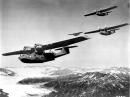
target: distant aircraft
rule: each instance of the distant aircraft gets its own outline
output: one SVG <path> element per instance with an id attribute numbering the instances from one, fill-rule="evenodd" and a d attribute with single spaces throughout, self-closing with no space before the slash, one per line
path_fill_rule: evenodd
<path id="1" fill-rule="evenodd" d="M 98 10 L 88 14 L 84 15 L 85 16 L 97 15 L 98 16 L 105 16 L 112 12 L 111 10 L 117 8 L 119 6 L 114 6 L 107 8 Z"/>
<path id="2" fill-rule="evenodd" d="M 37 44 L 34 45 L 34 47 L 29 47 L 25 46 L 23 50 L 20 50 L 12 52 L 1 54 L 4 56 L 15 55 L 19 55 L 20 53 L 19 60 L 20 60 L 25 63 L 41 63 L 49 61 L 56 60 L 54 59 L 65 55 L 70 53 L 69 49 L 72 48 L 78 47 L 76 46 L 71 46 L 71 44 L 73 44 L 83 41 L 90 39 L 89 37 L 85 36 L 79 36 L 81 37 L 72 38 L 70 39 L 57 42 L 45 45 Z M 50 51 L 53 50 L 55 51 Z"/>
<path id="3" fill-rule="evenodd" d="M 78 33 L 67 34 L 70 35 L 77 36 L 81 34 L 82 33 L 84 32 L 76 32 Z"/>
<path id="4" fill-rule="evenodd" d="M 126 23 L 123 23 L 125 24 L 122 24 L 110 27 L 107 27 L 100 29 L 92 31 L 86 32 L 83 34 L 87 34 L 96 33 L 100 33 L 102 35 L 107 35 L 105 36 L 110 35 L 116 32 L 116 30 L 119 30 L 119 28 L 130 24 Z"/>

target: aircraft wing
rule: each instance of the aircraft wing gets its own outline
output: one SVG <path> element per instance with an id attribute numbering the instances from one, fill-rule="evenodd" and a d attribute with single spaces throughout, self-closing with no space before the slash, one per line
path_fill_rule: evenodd
<path id="1" fill-rule="evenodd" d="M 83 15 L 85 16 L 89 16 L 97 14 L 96 13 L 96 11 L 88 14 Z"/>
<path id="2" fill-rule="evenodd" d="M 130 24 L 126 23 L 125 23 L 123 24 L 118 25 L 114 26 L 105 28 L 108 30 L 116 28 L 119 28 Z"/>
<path id="3" fill-rule="evenodd" d="M 70 35 L 77 36 L 81 34 L 82 33 L 84 32 L 76 32 L 78 33 L 67 34 Z"/>
<path id="4" fill-rule="evenodd" d="M 89 39 L 91 39 L 86 36 L 79 36 L 81 37 L 72 38 L 70 39 L 57 42 L 46 45 L 41 46 L 43 47 L 43 50 L 47 50 L 56 48 L 63 47 L 73 44 L 83 41 L 84 41 Z"/>
<path id="5" fill-rule="evenodd" d="M 130 24 L 126 23 L 123 23 L 125 24 L 122 24 L 110 27 L 104 28 L 97 30 L 86 32 L 84 34 L 96 33 L 101 31 L 105 29 L 108 30 L 109 30 L 122 27 Z"/>
<path id="6" fill-rule="evenodd" d="M 27 51 L 21 50 L 17 50 L 19 51 L 10 52 L 2 54 L 4 56 L 14 55 L 25 54 L 33 52 L 30 50 L 25 50 Z"/>
<path id="7" fill-rule="evenodd" d="M 64 48 L 74 48 L 79 46 L 67 46 Z M 62 48 L 63 47 L 59 48 L 54 49 L 56 50 L 61 50 Z"/>
<path id="8" fill-rule="evenodd" d="M 111 10 L 117 8 L 119 6 L 114 6 L 100 10 L 100 12 L 103 12 Z"/>
<path id="9" fill-rule="evenodd" d="M 42 45 L 42 49 L 45 50 L 53 49 L 56 48 L 68 46 L 68 48 L 72 48 L 77 46 L 69 46 L 69 45 L 77 43 L 83 41 L 90 39 L 91 38 L 89 38 L 85 36 L 79 36 L 81 37 L 72 38 L 70 39 L 57 42 L 45 45 Z M 13 55 L 24 54 L 33 53 L 34 52 L 34 48 L 30 49 L 32 50 L 22 50 L 11 52 L 5 53 L 1 55 L 5 56 Z"/>
<path id="10" fill-rule="evenodd" d="M 87 34 L 100 32 L 100 30 L 96 30 L 92 31 L 86 32 L 83 34 Z"/>
<path id="11" fill-rule="evenodd" d="M 112 6 L 113 7 L 105 8 L 105 9 L 99 10 L 100 12 L 105 12 L 105 11 L 108 11 L 117 8 L 118 6 Z M 96 11 L 88 14 L 85 14 L 84 16 L 91 16 L 91 15 L 95 15 L 96 14 Z M 97 10 L 98 11 L 98 10 Z"/>
<path id="12" fill-rule="evenodd" d="M 67 34 L 70 35 L 74 35 L 76 33 L 71 33 L 73 34 Z"/>

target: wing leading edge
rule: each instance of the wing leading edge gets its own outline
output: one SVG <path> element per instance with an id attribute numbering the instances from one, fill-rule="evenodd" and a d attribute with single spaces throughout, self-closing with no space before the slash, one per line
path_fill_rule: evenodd
<path id="1" fill-rule="evenodd" d="M 123 23 L 125 24 L 115 25 L 117 26 L 108 27 L 96 30 L 92 31 L 86 32 L 83 34 L 88 34 L 100 32 L 100 31 L 105 29 L 108 30 L 109 30 L 122 27 L 130 24 L 126 23 Z"/>
<path id="2" fill-rule="evenodd" d="M 79 36 L 81 37 L 72 38 L 70 39 L 57 42 L 45 45 L 42 45 L 42 49 L 43 51 L 46 50 L 53 49 L 61 47 L 69 46 L 69 45 L 77 43 L 83 41 L 84 41 L 89 39 L 91 39 L 86 36 Z M 5 56 L 13 55 L 24 54 L 33 53 L 35 48 L 32 48 L 32 50 L 22 50 L 11 52 L 5 53 L 1 55 Z M 71 46 L 70 48 L 72 48 Z M 75 47 L 75 46 L 74 45 L 74 47 Z"/>
<path id="3" fill-rule="evenodd" d="M 70 39 L 57 42 L 46 45 L 43 45 L 43 49 L 46 50 L 52 49 L 56 48 L 63 47 L 73 44 L 83 41 L 90 39 L 89 37 L 85 36 L 82 36 L 78 37 Z"/>
<path id="4" fill-rule="evenodd" d="M 3 56 L 16 55 L 23 54 L 27 54 L 33 52 L 30 50 L 25 50 L 27 51 L 21 50 L 17 50 L 19 51 L 10 52 L 2 54 Z"/>
<path id="5" fill-rule="evenodd" d="M 114 9 L 118 7 L 119 6 L 114 6 L 100 10 L 102 12 L 108 11 Z"/>
<path id="6" fill-rule="evenodd" d="M 117 8 L 119 6 L 113 6 L 108 8 L 107 8 L 95 11 L 91 13 L 83 15 L 85 16 L 89 16 L 94 15 L 98 12 L 97 11 L 103 12 L 111 10 Z"/>

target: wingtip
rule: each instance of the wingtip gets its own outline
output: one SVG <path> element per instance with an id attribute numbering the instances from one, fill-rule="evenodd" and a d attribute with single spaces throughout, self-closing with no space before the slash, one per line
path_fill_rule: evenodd
<path id="1" fill-rule="evenodd" d="M 129 23 L 126 23 L 126 25 L 129 25 Z"/>
<path id="2" fill-rule="evenodd" d="M 86 14 L 83 16 L 86 17 L 90 15 Z"/>
<path id="3" fill-rule="evenodd" d="M 125 23 L 122 25 L 126 26 L 130 24 L 129 23 Z"/>
<path id="4" fill-rule="evenodd" d="M 112 8 L 117 8 L 118 6 L 117 5 L 113 5 Z"/>
<path id="5" fill-rule="evenodd" d="M 1 54 L 4 56 L 6 56 L 6 53 Z"/>
<path id="6" fill-rule="evenodd" d="M 117 5 L 113 6 L 117 8 L 118 6 Z"/>
<path id="7" fill-rule="evenodd" d="M 85 17 L 89 16 L 89 13 L 84 15 Z"/>

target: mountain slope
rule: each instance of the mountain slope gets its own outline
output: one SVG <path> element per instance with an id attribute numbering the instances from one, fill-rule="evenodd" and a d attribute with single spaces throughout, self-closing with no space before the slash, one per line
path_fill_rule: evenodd
<path id="1" fill-rule="evenodd" d="M 0 89 L 0 97 L 9 97 L 8 94 L 9 93 L 4 92 L 3 89 Z"/>
<path id="2" fill-rule="evenodd" d="M 15 76 L 16 73 L 8 69 L 4 68 L 0 68 L 0 75 L 9 76 Z"/>
<path id="3" fill-rule="evenodd" d="M 45 87 L 49 88 L 52 87 L 58 92 L 53 92 L 48 95 L 44 96 L 47 97 L 114 97 L 118 96 L 129 97 L 129 88 L 130 84 L 129 79 L 130 79 L 129 70 L 128 68 L 117 68 L 116 67 L 115 72 L 111 72 L 112 69 L 109 69 L 109 73 L 108 70 L 104 70 L 103 72 L 88 72 L 81 75 L 77 75 L 77 77 L 72 77 L 72 75 L 69 79 L 68 75 L 66 80 L 66 76 L 62 77 L 57 77 L 57 79 L 49 81 L 49 82 L 43 85 L 41 85 L 41 87 Z"/>

